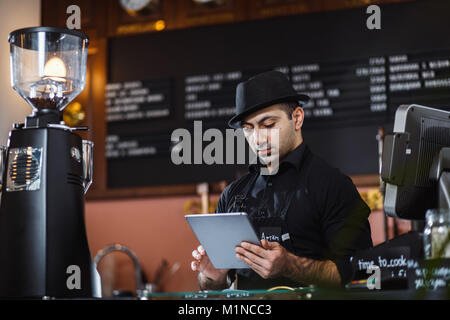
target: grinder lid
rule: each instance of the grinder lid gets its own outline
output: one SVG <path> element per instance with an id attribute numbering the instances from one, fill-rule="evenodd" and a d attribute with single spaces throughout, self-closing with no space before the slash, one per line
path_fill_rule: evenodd
<path id="1" fill-rule="evenodd" d="M 44 26 L 40 27 L 32 27 L 24 28 L 12 31 L 9 35 L 8 38 L 9 43 L 28 49 L 32 50 L 36 50 L 40 49 L 36 45 L 36 41 L 32 41 L 27 37 L 20 37 L 20 35 L 24 35 L 29 34 L 41 32 L 46 32 L 51 39 L 51 40 L 56 41 L 62 39 L 66 35 L 70 35 L 78 37 L 85 42 L 86 48 L 89 44 L 89 40 L 88 36 L 81 32 L 76 30 L 69 29 L 57 27 L 51 27 Z M 72 48 L 67 48 L 67 50 L 72 50 Z"/>

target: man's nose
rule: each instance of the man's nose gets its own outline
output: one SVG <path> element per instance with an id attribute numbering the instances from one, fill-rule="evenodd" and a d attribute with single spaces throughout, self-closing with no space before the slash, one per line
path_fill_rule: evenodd
<path id="1" fill-rule="evenodd" d="M 266 129 L 255 129 L 253 133 L 256 146 L 268 143 L 268 130 Z"/>

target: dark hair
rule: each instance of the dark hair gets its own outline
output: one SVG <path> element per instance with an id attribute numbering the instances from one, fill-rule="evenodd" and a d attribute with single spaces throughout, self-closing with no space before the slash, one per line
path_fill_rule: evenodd
<path id="1" fill-rule="evenodd" d="M 298 102 L 285 102 L 280 104 L 281 105 L 281 109 L 287 114 L 289 120 L 293 119 L 292 118 L 292 114 L 295 109 L 299 106 Z"/>

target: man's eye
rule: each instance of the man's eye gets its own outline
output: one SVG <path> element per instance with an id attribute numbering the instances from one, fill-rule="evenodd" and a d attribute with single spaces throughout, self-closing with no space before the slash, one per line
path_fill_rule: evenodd
<path id="1" fill-rule="evenodd" d="M 263 126 L 266 128 L 270 128 L 274 127 L 275 123 L 270 123 L 272 124 L 267 124 Z"/>
<path id="2" fill-rule="evenodd" d="M 246 133 L 250 133 L 253 129 L 254 128 L 248 127 L 243 127 L 243 131 Z"/>

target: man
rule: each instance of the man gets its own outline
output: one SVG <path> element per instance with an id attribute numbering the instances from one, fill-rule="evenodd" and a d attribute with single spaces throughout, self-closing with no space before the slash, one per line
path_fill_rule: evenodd
<path id="1" fill-rule="evenodd" d="M 228 186 L 221 195 L 216 212 L 247 212 L 252 223 L 262 239 L 260 245 L 243 242 L 236 249 L 236 256 L 249 266 L 249 270 L 235 270 L 215 269 L 201 245 L 193 253 L 192 269 L 198 272 L 200 289 L 217 290 L 228 288 L 236 280 L 238 289 L 267 289 L 281 285 L 295 287 L 313 284 L 339 286 L 351 280 L 352 272 L 349 258 L 356 250 L 371 247 L 372 243 L 368 218 L 370 210 L 360 197 L 356 188 L 350 179 L 312 153 L 304 141 L 301 130 L 304 119 L 303 105 L 309 100 L 308 96 L 297 94 L 284 74 L 275 70 L 258 75 L 238 85 L 236 92 L 236 115 L 228 122 L 232 128 L 242 128 L 250 146 L 265 165 L 251 165 L 248 173 Z M 261 174 L 264 167 L 271 174 Z"/>

